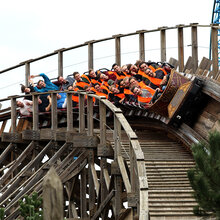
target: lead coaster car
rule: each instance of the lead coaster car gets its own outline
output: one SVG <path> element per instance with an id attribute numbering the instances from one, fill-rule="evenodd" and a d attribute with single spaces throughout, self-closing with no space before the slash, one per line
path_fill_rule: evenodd
<path id="1" fill-rule="evenodd" d="M 195 77 L 191 80 L 180 74 L 176 70 L 172 69 L 169 80 L 167 84 L 166 88 L 162 94 L 149 108 L 149 112 L 153 112 L 157 114 L 167 118 L 167 123 L 177 127 L 183 122 L 188 123 L 192 123 L 194 114 L 198 111 L 198 106 L 202 99 L 201 90 L 203 86 L 203 81 Z"/>

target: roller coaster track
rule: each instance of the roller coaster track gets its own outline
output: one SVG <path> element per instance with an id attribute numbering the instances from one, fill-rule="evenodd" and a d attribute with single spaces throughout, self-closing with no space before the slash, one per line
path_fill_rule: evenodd
<path id="1" fill-rule="evenodd" d="M 24 96 L 13 96 L 0 100 L 2 102 L 10 100 L 11 104 L 10 108 L 0 110 L 1 131 L 0 156 L 1 171 L 0 186 L 0 206 L 5 208 L 6 220 L 16 219 L 19 215 L 19 206 L 18 202 L 25 194 L 29 195 L 35 191 L 43 197 L 43 180 L 53 166 L 63 185 L 64 207 L 59 207 L 64 211 L 64 215 L 68 220 L 79 219 L 139 219 L 143 220 L 150 219 L 198 219 L 193 213 L 193 207 L 196 203 L 192 195 L 192 190 L 187 177 L 187 171 L 195 165 L 190 149 L 191 145 L 201 140 L 206 141 L 210 130 L 216 129 L 220 130 L 219 122 L 220 108 L 220 86 L 218 82 L 204 74 L 209 71 L 210 60 L 204 58 L 194 73 L 192 65 L 186 64 L 182 73 L 187 78 L 192 78 L 196 76 L 203 81 L 204 85 L 202 90 L 203 104 L 197 109 L 193 119 L 193 123 L 182 122 L 178 128 L 168 123 L 168 118 L 141 108 L 117 107 L 104 98 L 78 91 L 79 99 L 79 109 L 73 109 L 71 99 L 73 91 L 67 92 L 67 110 L 60 110 L 56 109 L 56 92 L 51 92 L 52 102 L 51 113 L 41 115 L 37 109 L 37 94 L 33 94 L 33 113 L 31 118 L 17 118 L 16 99 Z M 11 127 L 9 132 L 4 131 L 7 121 Z M 98 102 L 98 106 L 93 104 L 94 97 Z M 84 102 L 86 96 L 87 102 Z"/>

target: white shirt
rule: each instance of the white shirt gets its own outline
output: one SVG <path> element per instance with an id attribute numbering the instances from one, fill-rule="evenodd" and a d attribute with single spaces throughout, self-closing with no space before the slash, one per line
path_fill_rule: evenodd
<path id="1" fill-rule="evenodd" d="M 21 115 L 30 115 L 31 113 L 29 112 L 32 112 L 32 101 L 28 100 L 25 100 L 25 99 L 21 101 L 24 105 L 25 106 L 21 108 L 20 106 L 19 110 Z M 31 105 L 26 104 L 28 103 Z"/>

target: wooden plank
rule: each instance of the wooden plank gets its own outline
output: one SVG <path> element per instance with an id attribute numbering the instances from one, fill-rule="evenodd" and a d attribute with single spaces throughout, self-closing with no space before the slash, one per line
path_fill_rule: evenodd
<path id="1" fill-rule="evenodd" d="M 93 69 L 93 43 L 91 42 L 92 43 L 88 43 L 88 69 Z"/>
<path id="2" fill-rule="evenodd" d="M 118 163 L 121 173 L 123 180 L 124 186 L 125 184 L 126 192 L 129 193 L 131 192 L 131 186 L 127 172 L 126 167 L 125 169 L 124 161 L 122 157 L 123 156 L 118 156 L 117 159 Z"/>
<path id="3" fill-rule="evenodd" d="M 120 36 L 116 36 L 115 39 L 115 60 L 116 64 L 120 66 L 121 64 L 121 47 Z"/>
<path id="4" fill-rule="evenodd" d="M 103 173 L 106 185 L 106 186 L 109 191 L 110 185 L 110 177 L 107 169 L 105 167 L 103 170 Z"/>
<path id="5" fill-rule="evenodd" d="M 183 72 L 184 66 L 184 39 L 183 28 L 182 26 L 178 26 L 178 53 L 179 67 L 179 71 L 182 72 Z"/>
<path id="6" fill-rule="evenodd" d="M 33 114 L 32 112 L 33 118 L 33 130 L 36 130 L 37 131 L 39 127 L 38 126 L 39 122 L 38 107 L 38 96 L 37 94 L 33 94 L 32 96 L 33 104 Z"/>
<path id="7" fill-rule="evenodd" d="M 71 93 L 67 93 L 67 131 L 72 131 L 73 129 L 73 120 L 72 105 L 72 95 Z"/>
<path id="8" fill-rule="evenodd" d="M 185 65 L 183 69 L 184 74 L 185 73 L 193 69 L 193 61 L 192 56 L 189 56 Z"/>
<path id="9" fill-rule="evenodd" d="M 10 143 L 6 148 L 0 155 L 0 164 L 2 164 L 7 156 L 14 148 L 14 144 Z"/>
<path id="10" fill-rule="evenodd" d="M 120 215 L 120 213 L 122 206 L 122 180 L 121 176 L 117 175 L 114 176 L 114 180 L 115 196 L 114 201 L 115 207 L 113 211 L 114 211 L 115 219 L 118 219 Z"/>
<path id="11" fill-rule="evenodd" d="M 103 146 L 107 145 L 106 144 L 106 108 L 105 104 L 101 101 L 99 101 L 99 105 L 100 125 L 99 124 L 100 128 L 100 144 Z"/>
<path id="12" fill-rule="evenodd" d="M 12 133 L 16 132 L 16 121 L 17 117 L 16 104 L 16 97 L 12 97 L 11 100 L 11 131 Z"/>
<path id="13" fill-rule="evenodd" d="M 61 50 L 59 51 L 58 52 L 58 76 L 63 76 L 63 51 Z"/>
<path id="14" fill-rule="evenodd" d="M 192 44 L 191 42 L 192 46 L 192 57 L 193 69 L 192 67 L 193 73 L 195 73 L 197 68 L 198 68 L 198 45 L 197 30 L 197 24 L 192 24 L 191 31 L 191 36 L 192 36 L 191 40 Z"/>
<path id="15" fill-rule="evenodd" d="M 161 61 L 164 62 L 166 61 L 166 29 L 161 29 L 160 32 L 161 48 Z"/>
<path id="16" fill-rule="evenodd" d="M 89 165 L 91 170 L 93 180 L 94 186 L 95 184 L 95 189 L 97 197 L 99 196 L 99 192 L 100 186 L 98 179 L 98 178 L 95 168 L 94 163 L 90 163 Z"/>
<path id="17" fill-rule="evenodd" d="M 81 173 L 80 189 L 80 208 L 81 218 L 83 219 L 87 217 L 87 209 L 86 194 L 86 190 L 87 186 L 86 188 L 87 183 L 86 178 L 86 171 L 84 168 Z"/>
<path id="18" fill-rule="evenodd" d="M 143 61 L 145 61 L 145 44 L 144 33 L 139 33 L 139 59 Z"/>
<path id="19" fill-rule="evenodd" d="M 30 74 L 30 62 L 25 62 L 25 86 L 27 87 L 29 85 L 29 81 L 28 81 Z"/>
<path id="20" fill-rule="evenodd" d="M 84 103 L 85 105 L 84 101 L 85 97 L 84 99 L 84 95 L 79 93 L 79 131 L 80 133 L 84 133 L 85 131 L 85 114 L 84 112 L 85 108 L 83 107 L 85 107 Z"/>
<path id="21" fill-rule="evenodd" d="M 210 74 L 209 77 L 210 77 L 214 79 L 216 79 L 219 69 L 219 64 L 218 66 L 219 61 L 218 50 L 218 30 L 214 25 L 211 30 L 211 38 L 212 46 L 211 44 L 212 48 L 212 56 L 213 68 L 211 76 Z"/>
<path id="22" fill-rule="evenodd" d="M 93 136 L 94 133 L 93 128 L 94 130 L 93 115 L 93 98 L 89 96 L 87 96 L 87 121 L 88 127 L 87 125 L 88 129 L 88 136 Z"/>
<path id="23" fill-rule="evenodd" d="M 96 210 L 96 203 L 95 205 L 96 201 L 95 188 L 94 180 L 93 179 L 93 175 L 92 171 L 91 164 L 94 164 L 94 151 L 90 150 L 89 152 L 88 161 L 89 166 L 88 167 L 88 176 L 89 192 L 89 217 L 91 218 L 94 214 Z"/>
<path id="24" fill-rule="evenodd" d="M 113 189 L 106 198 L 100 205 L 98 210 L 97 210 L 95 214 L 92 218 L 92 220 L 93 220 L 97 219 L 100 215 L 102 211 L 111 200 L 113 197 L 115 193 L 115 192 Z"/>
<path id="25" fill-rule="evenodd" d="M 204 73 L 210 70 L 210 68 L 212 63 L 213 62 L 205 57 L 203 57 L 195 73 L 195 74 L 200 75 L 205 75 Z"/>
<path id="26" fill-rule="evenodd" d="M 114 115 L 114 132 L 113 136 L 114 140 L 114 155 L 115 161 L 116 159 L 120 154 L 121 156 L 121 125 L 117 117 L 118 116 L 116 115 L 121 113 L 116 113 L 118 114 Z"/>
<path id="27" fill-rule="evenodd" d="M 79 166 L 77 167 L 71 172 L 67 175 L 65 176 L 67 177 L 62 178 L 62 182 L 65 183 L 68 181 L 69 181 L 76 176 L 80 174 L 87 164 L 87 160 L 86 159 L 82 162 L 81 162 Z"/>
<path id="28" fill-rule="evenodd" d="M 0 137 L 4 131 L 5 128 L 8 120 L 4 120 L 1 126 L 0 133 Z"/>
<path id="29" fill-rule="evenodd" d="M 32 151 L 34 147 L 34 142 L 32 141 L 25 149 L 21 155 L 16 159 L 14 160 L 16 161 L 9 169 L 0 179 L 0 185 L 3 185 L 7 179 L 13 172 L 18 166 L 27 156 Z"/>
<path id="30" fill-rule="evenodd" d="M 0 198 L 0 202 L 1 202 L 14 191 L 14 189 L 18 188 L 19 183 L 20 185 L 21 178 L 22 180 L 24 175 L 25 176 L 31 169 L 35 167 L 36 164 L 39 164 L 42 159 L 45 155 L 46 153 L 54 143 L 50 141 L 42 150 L 36 157 L 27 164 L 25 168 L 20 171 L 15 177 L 8 182 L 8 184 L 3 187 L 0 192 L 4 192 Z"/>
<path id="31" fill-rule="evenodd" d="M 57 124 L 57 94 L 55 93 L 51 93 L 52 106 L 51 107 L 51 129 L 52 131 L 56 131 L 58 125 Z"/>

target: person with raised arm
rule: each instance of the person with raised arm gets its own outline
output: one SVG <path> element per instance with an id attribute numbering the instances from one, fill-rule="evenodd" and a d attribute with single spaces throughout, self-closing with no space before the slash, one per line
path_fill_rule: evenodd
<path id="1" fill-rule="evenodd" d="M 51 81 L 46 74 L 42 73 L 38 74 L 40 75 L 32 75 L 29 77 L 29 81 L 34 88 L 35 92 L 47 92 L 53 90 L 59 90 L 59 87 L 51 82 Z M 37 84 L 37 86 L 34 84 L 32 79 L 36 77 L 43 77 L 44 80 L 39 80 Z"/>

